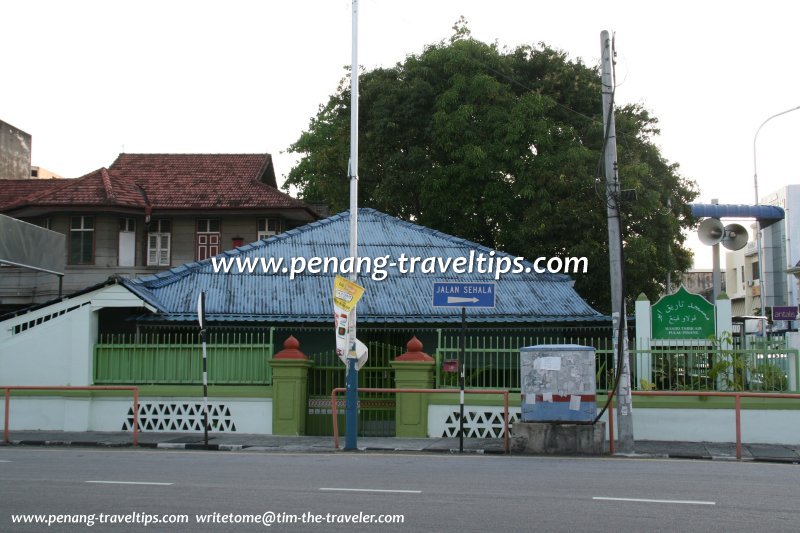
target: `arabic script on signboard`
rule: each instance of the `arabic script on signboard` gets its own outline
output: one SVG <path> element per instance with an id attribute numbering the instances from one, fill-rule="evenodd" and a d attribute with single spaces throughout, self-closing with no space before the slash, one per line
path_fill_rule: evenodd
<path id="1" fill-rule="evenodd" d="M 682 287 L 675 293 L 664 297 L 652 306 L 652 339 L 707 339 L 715 335 L 715 310 L 713 305 L 699 295 L 690 293 Z"/>

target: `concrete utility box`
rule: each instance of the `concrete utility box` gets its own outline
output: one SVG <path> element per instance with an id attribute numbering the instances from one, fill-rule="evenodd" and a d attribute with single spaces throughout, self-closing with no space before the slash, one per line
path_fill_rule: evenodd
<path id="1" fill-rule="evenodd" d="M 539 345 L 522 348 L 520 365 L 521 377 L 521 422 L 591 423 L 596 416 L 596 385 L 595 352 L 593 347 L 574 345 Z"/>

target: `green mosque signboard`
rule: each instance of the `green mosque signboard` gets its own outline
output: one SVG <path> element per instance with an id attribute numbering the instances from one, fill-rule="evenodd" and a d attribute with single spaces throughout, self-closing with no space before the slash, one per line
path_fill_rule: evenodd
<path id="1" fill-rule="evenodd" d="M 651 307 L 652 339 L 701 339 L 705 340 L 715 335 L 715 307 L 700 295 L 690 293 L 682 286 L 675 294 L 665 296 Z"/>

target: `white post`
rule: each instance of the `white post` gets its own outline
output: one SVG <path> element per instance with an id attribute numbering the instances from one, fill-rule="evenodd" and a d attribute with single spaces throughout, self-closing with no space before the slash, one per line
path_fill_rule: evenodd
<path id="1" fill-rule="evenodd" d="M 721 350 L 731 350 L 733 345 L 724 343 L 722 339 L 725 337 L 732 341 L 733 330 L 732 325 L 732 311 L 731 302 L 726 293 L 721 293 L 715 301 L 715 318 L 716 338 L 718 341 L 718 345 Z M 717 389 L 725 389 L 725 376 L 721 375 L 717 377 Z M 733 379 L 733 369 L 729 369 L 727 379 Z M 714 364 L 720 361 L 713 361 Z"/>
<path id="2" fill-rule="evenodd" d="M 636 337 L 636 359 L 635 363 L 636 375 L 636 388 L 643 390 L 642 383 L 652 383 L 652 354 L 649 350 L 651 349 L 652 325 L 651 318 L 651 309 L 650 302 L 644 294 L 641 294 L 635 303 Z"/>
<path id="3" fill-rule="evenodd" d="M 789 391 L 792 392 L 798 392 L 798 378 L 797 374 L 798 366 L 798 354 L 791 354 L 788 359 L 789 363 L 788 367 Z M 800 350 L 800 332 L 786 332 L 787 348 L 795 350 Z"/>
<path id="4" fill-rule="evenodd" d="M 350 164 L 349 163 L 350 195 L 349 254 L 352 258 L 354 267 L 349 276 L 351 281 L 356 282 L 358 277 L 355 268 L 357 264 L 358 250 L 357 241 L 358 207 L 357 193 L 358 189 L 358 54 L 358 4 L 357 0 L 352 0 L 352 50 L 351 83 Z M 345 450 L 357 450 L 358 382 L 358 372 L 356 347 L 356 310 L 355 305 L 350 312 L 350 322 L 352 326 L 347 337 L 346 356 L 347 367 L 346 390 L 346 431 Z"/>

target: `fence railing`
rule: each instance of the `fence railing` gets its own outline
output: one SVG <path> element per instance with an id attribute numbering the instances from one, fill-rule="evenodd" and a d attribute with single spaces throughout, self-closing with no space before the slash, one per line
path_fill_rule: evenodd
<path id="1" fill-rule="evenodd" d="M 630 351 L 633 387 L 640 390 L 696 390 L 784 392 L 797 390 L 800 383 L 800 363 L 797 350 L 787 348 L 784 339 L 770 338 L 757 343 L 748 343 L 749 349 L 723 348 L 709 341 L 663 342 L 657 346 L 639 342 L 638 346 L 650 346 L 637 349 L 632 342 Z M 611 338 L 547 337 L 502 335 L 466 336 L 464 355 L 466 388 L 501 388 L 513 391 L 520 391 L 520 347 L 545 344 L 576 344 L 595 347 L 596 356 L 596 390 L 600 393 L 607 392 L 614 384 L 614 356 Z M 436 365 L 435 383 L 438 388 L 458 387 L 458 366 L 461 351 L 459 334 L 440 335 L 438 348 L 435 353 Z"/>
<path id="2" fill-rule="evenodd" d="M 487 335 L 466 336 L 464 353 L 465 377 L 465 387 L 476 389 L 507 389 L 513 392 L 520 390 L 520 348 L 527 346 L 550 344 L 575 344 L 594 347 L 597 355 L 597 390 L 603 390 L 610 385 L 609 376 L 613 375 L 613 351 L 611 338 L 568 337 L 521 335 Z M 435 383 L 438 388 L 458 387 L 458 370 L 456 362 L 460 359 L 460 338 L 458 334 L 448 334 L 439 336 L 438 348 L 435 353 L 436 365 Z"/>
<path id="3" fill-rule="evenodd" d="M 741 402 L 741 398 L 772 398 L 800 400 L 800 394 L 774 393 L 740 392 L 684 391 L 632 391 L 633 396 L 670 397 L 727 397 L 734 398 L 735 422 L 736 455 L 737 461 L 742 459 L 741 414 L 742 407 Z M 609 444 L 609 449 L 611 454 L 615 454 L 615 445 L 613 429 L 614 427 L 614 402 L 613 400 L 608 410 Z"/>
<path id="4" fill-rule="evenodd" d="M 360 436 L 393 436 L 395 431 L 395 401 L 394 394 L 384 392 L 364 392 L 361 395 L 358 426 Z M 310 359 L 314 360 L 314 366 L 310 368 L 308 376 L 308 387 L 309 401 L 316 403 L 328 401 L 332 390 L 346 386 L 346 367 L 333 350 L 309 354 Z M 368 342 L 369 358 L 367 364 L 358 371 L 358 386 L 360 390 L 373 389 L 393 389 L 395 385 L 394 372 L 389 362 L 405 351 L 402 346 L 378 342 Z M 330 415 L 324 412 L 309 414 L 306 420 L 308 434 L 328 434 L 332 431 Z"/>
<path id="5" fill-rule="evenodd" d="M 186 334 L 158 335 L 140 336 L 120 336 L 106 337 L 94 347 L 94 384 L 202 384 L 202 352 L 198 335 Z M 274 350 L 270 335 L 225 333 L 221 335 L 212 335 L 207 344 L 208 380 L 211 385 L 270 385 L 272 380 L 271 369 L 268 362 L 272 357 Z"/>
<path id="6" fill-rule="evenodd" d="M 797 385 L 800 380 L 797 350 L 766 346 L 760 349 L 737 350 L 719 349 L 709 346 L 679 346 L 671 345 L 632 350 L 631 354 L 635 375 L 635 388 L 642 390 L 679 391 L 745 391 L 782 392 L 797 390 Z"/>

